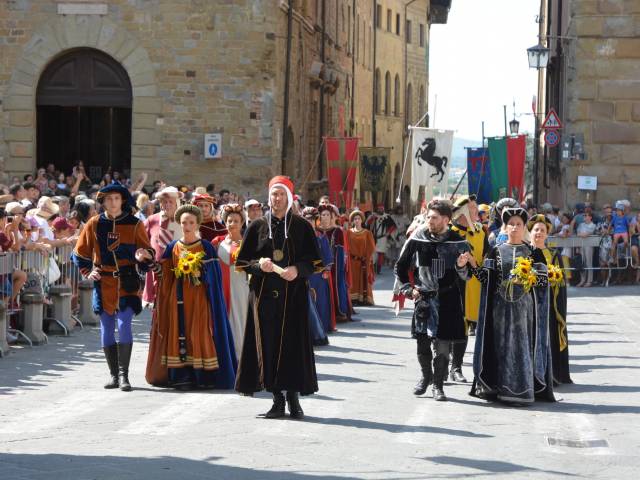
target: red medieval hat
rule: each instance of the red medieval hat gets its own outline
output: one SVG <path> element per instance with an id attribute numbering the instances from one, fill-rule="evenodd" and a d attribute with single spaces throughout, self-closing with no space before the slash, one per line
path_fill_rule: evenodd
<path id="1" fill-rule="evenodd" d="M 215 198 L 207 194 L 196 194 L 193 198 L 192 203 L 195 205 L 199 203 L 210 203 L 214 206 L 216 206 L 217 202 Z"/>

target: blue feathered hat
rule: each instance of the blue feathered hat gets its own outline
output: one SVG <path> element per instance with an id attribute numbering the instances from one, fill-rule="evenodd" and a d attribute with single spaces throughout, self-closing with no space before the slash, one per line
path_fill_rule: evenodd
<path id="1" fill-rule="evenodd" d="M 127 209 L 131 209 L 135 207 L 135 204 L 132 196 L 128 189 L 124 186 L 115 182 L 104 187 L 98 191 L 96 198 L 98 203 L 102 204 L 106 195 L 110 193 L 120 193 L 123 199 L 123 204 L 122 206 L 123 210 Z"/>

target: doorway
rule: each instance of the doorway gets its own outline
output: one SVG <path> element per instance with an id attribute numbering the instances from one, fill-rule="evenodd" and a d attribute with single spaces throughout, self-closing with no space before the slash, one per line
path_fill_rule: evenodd
<path id="1" fill-rule="evenodd" d="M 83 48 L 70 51 L 52 62 L 43 72 L 38 85 L 36 102 L 37 108 L 37 167 L 44 167 L 51 162 L 59 170 L 68 175 L 81 160 L 93 183 L 98 183 L 104 174 L 116 171 L 130 175 L 131 161 L 132 91 L 129 78 L 123 67 L 111 57 L 98 50 Z"/>

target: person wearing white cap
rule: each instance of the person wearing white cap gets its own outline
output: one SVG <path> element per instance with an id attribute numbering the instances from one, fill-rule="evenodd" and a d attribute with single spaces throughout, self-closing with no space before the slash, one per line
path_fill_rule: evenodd
<path id="1" fill-rule="evenodd" d="M 51 218 L 59 213 L 59 206 L 54 203 L 51 197 L 42 196 L 39 200 L 36 209 L 30 211 L 27 215 L 27 217 L 31 218 L 37 223 L 38 231 L 32 234 L 32 239 L 55 247 L 56 246 L 64 245 L 66 243 L 56 239 L 50 224 Z"/>
<path id="2" fill-rule="evenodd" d="M 313 273 L 322 269 L 322 263 L 315 240 L 315 233 L 309 223 L 301 217 L 290 212 L 293 201 L 293 185 L 289 177 L 277 176 L 269 182 L 269 202 L 270 210 L 265 217 L 255 220 L 246 230 L 236 261 L 236 269 L 241 269 L 251 275 L 249 301 L 244 341 L 236 385 L 236 390 L 249 395 L 265 389 L 273 394 L 273 407 L 265 414 L 265 418 L 282 418 L 285 414 L 285 398 L 282 392 L 287 391 L 286 398 L 292 418 L 301 419 L 304 415 L 297 395 L 309 395 L 317 391 L 318 387 L 308 315 L 309 310 L 308 279 Z"/>
<path id="3" fill-rule="evenodd" d="M 144 225 L 152 247 L 155 252 L 155 260 L 159 261 L 164 253 L 168 244 L 175 240 L 181 239 L 182 234 L 182 230 L 179 224 L 174 219 L 175 213 L 185 195 L 175 187 L 169 185 L 156 193 L 156 197 L 159 201 L 161 211 L 148 217 L 145 221 Z M 149 271 L 146 276 L 146 281 L 142 299 L 144 307 L 152 305 L 155 301 L 157 277 L 155 272 Z"/>
<path id="4" fill-rule="evenodd" d="M 249 199 L 251 200 L 246 201 L 244 205 L 245 210 L 247 215 L 247 226 L 253 221 L 263 216 L 262 204 L 258 201 L 254 199 Z"/>

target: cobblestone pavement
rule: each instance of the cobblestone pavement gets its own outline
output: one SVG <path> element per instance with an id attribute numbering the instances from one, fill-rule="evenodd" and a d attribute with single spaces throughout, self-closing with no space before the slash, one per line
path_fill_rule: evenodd
<path id="1" fill-rule="evenodd" d="M 558 404 L 539 403 L 523 409 L 489 404 L 468 395 L 469 385 L 445 385 L 449 401 L 442 404 L 427 396 L 416 398 L 410 393 L 418 375 L 414 342 L 408 337 L 409 309 L 395 318 L 390 307 L 391 276 L 387 273 L 377 281 L 376 307 L 358 309 L 360 322 L 340 326 L 340 332 L 330 337 L 331 345 L 317 350 L 320 393 L 301 401 L 307 415 L 305 421 L 279 420 L 271 421 L 256 417 L 271 406 L 267 394 L 248 399 L 230 392 L 176 392 L 149 387 L 143 380 L 150 318 L 146 314 L 137 319 L 131 381 L 136 389 L 129 393 L 101 389 L 107 373 L 95 328 L 74 332 L 71 337 L 52 337 L 47 347 L 15 348 L 8 357 L 0 360 L 0 477 L 10 479 L 235 479 L 304 479 L 313 478 L 412 479 L 478 477 L 543 478 L 637 478 L 639 459 L 640 367 L 639 359 L 640 299 L 637 287 L 572 290 L 569 304 L 570 346 L 574 385 L 557 388 Z M 464 373 L 471 378 L 471 351 L 467 351 Z"/>

